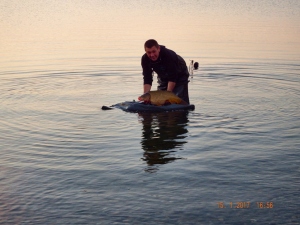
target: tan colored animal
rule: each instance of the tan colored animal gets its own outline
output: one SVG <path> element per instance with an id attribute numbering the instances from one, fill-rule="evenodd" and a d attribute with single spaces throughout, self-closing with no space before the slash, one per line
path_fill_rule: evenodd
<path id="1" fill-rule="evenodd" d="M 170 91 L 166 91 L 158 90 L 156 91 L 150 91 L 142 95 L 138 98 L 138 100 L 146 102 L 150 102 L 153 105 L 160 106 L 168 104 L 174 104 L 189 105 L 186 102 L 177 96 L 172 92 Z"/>

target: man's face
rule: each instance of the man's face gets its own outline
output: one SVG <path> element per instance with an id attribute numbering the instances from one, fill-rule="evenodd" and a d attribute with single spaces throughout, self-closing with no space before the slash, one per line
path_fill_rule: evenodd
<path id="1" fill-rule="evenodd" d="M 151 47 L 153 48 L 147 48 L 146 46 L 145 50 L 147 55 L 152 61 L 156 61 L 158 59 L 160 50 L 160 45 L 158 48 L 155 46 Z"/>

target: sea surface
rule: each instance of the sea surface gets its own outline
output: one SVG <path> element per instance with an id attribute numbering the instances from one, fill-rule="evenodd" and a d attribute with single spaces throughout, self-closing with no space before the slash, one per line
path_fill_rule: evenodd
<path id="1" fill-rule="evenodd" d="M 300 224 L 300 2 L 296 0 L 198 0 L 145 1 L 97 0 L 26 0 L 1 0 L 0 5 L 0 224 L 18 225 L 71 224 L 129 225 L 134 224 L 160 225 L 173 224 L 191 225 L 290 224 Z M 181 55 L 189 66 L 191 60 L 199 62 L 199 68 L 190 76 L 189 91 L 191 103 L 195 105 L 195 110 L 160 113 L 130 113 L 117 109 L 105 111 L 100 107 L 135 100 L 142 92 L 141 57 L 144 53 L 143 43 L 152 38 Z M 156 81 L 152 89 L 156 89 Z"/>

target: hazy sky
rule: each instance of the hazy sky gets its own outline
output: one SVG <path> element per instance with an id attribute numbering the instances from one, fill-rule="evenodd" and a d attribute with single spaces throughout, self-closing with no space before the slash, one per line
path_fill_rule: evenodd
<path id="1" fill-rule="evenodd" d="M 60 43 L 66 46 L 72 42 L 72 48 L 76 47 L 84 49 L 91 49 L 97 46 L 104 51 L 113 49 L 112 42 L 116 47 L 127 45 L 137 50 L 145 39 L 155 38 L 164 43 L 180 42 L 186 43 L 184 47 L 206 43 L 255 43 L 263 45 L 289 44 L 293 48 L 300 48 L 300 0 L 219 0 L 159 1 L 133 0 L 129 1 L 117 0 L 30 0 L 23 1 L 15 0 L 1 0 L 0 5 L 0 48 L 5 49 L 15 41 L 36 42 Z"/>

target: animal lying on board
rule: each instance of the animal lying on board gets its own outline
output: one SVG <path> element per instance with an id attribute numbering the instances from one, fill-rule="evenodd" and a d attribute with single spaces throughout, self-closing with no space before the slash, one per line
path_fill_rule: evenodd
<path id="1" fill-rule="evenodd" d="M 180 98 L 173 93 L 174 92 L 164 91 L 159 90 L 157 91 L 151 91 L 142 95 L 138 98 L 141 102 L 132 101 L 128 101 L 116 104 L 108 107 L 109 106 L 102 106 L 102 110 L 109 110 L 114 108 L 118 108 L 123 110 L 127 112 L 161 112 L 165 111 L 188 110 L 194 110 L 195 106 L 194 105 L 190 105 Z"/>
<path id="2" fill-rule="evenodd" d="M 143 101 L 147 103 L 149 103 L 153 105 L 160 106 L 164 105 L 173 104 L 188 105 L 188 103 L 187 103 L 172 92 L 170 91 L 156 90 L 158 91 L 150 91 L 142 95 L 138 98 L 138 100 Z"/>

